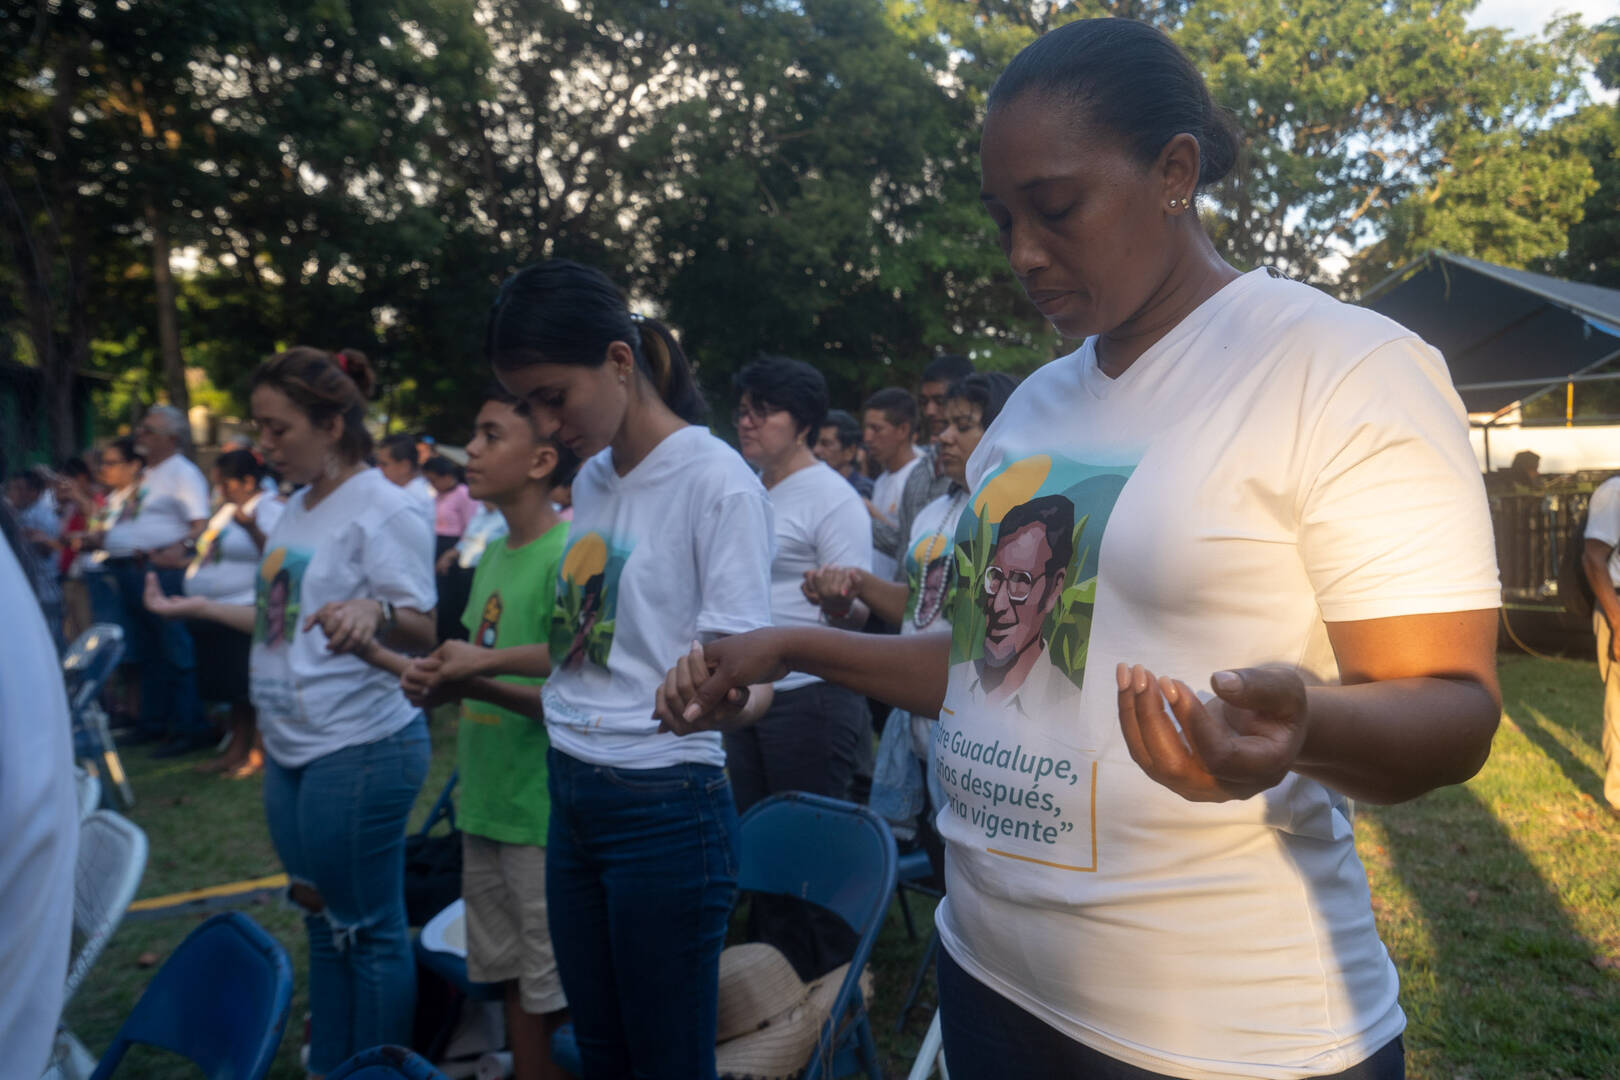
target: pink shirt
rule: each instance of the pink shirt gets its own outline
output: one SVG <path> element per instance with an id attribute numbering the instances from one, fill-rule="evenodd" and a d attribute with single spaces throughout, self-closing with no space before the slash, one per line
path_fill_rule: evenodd
<path id="1" fill-rule="evenodd" d="M 478 503 L 471 497 L 465 484 L 459 484 L 449 492 L 435 495 L 435 534 L 441 536 L 461 537 L 478 508 Z"/>

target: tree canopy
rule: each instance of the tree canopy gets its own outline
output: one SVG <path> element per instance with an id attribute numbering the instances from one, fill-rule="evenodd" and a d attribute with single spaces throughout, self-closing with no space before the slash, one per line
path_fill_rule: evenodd
<path id="1" fill-rule="evenodd" d="M 0 103 L 7 149 L 0 167 L 0 353 L 44 368 L 59 448 L 74 443 L 67 387 L 75 370 L 110 370 L 133 397 L 185 401 L 188 364 L 231 393 L 261 357 L 293 343 L 362 348 L 379 363 L 387 418 L 454 437 L 465 432 L 485 370 L 480 354 L 483 318 L 501 275 L 540 256 L 563 254 L 597 264 L 682 333 L 711 392 L 726 394 L 734 369 L 762 351 L 816 362 L 842 402 L 888 383 L 907 384 L 936 352 L 970 352 L 984 365 L 1027 371 L 1063 348 L 1008 275 L 978 200 L 977 132 L 989 86 L 1017 49 L 1068 19 L 1113 15 L 1152 21 L 1188 51 L 1245 135 L 1245 155 L 1231 179 L 1206 194 L 1201 214 L 1224 254 L 1240 267 L 1270 264 L 1346 296 L 1433 246 L 1609 284 L 1620 282 L 1620 123 L 1614 105 L 1587 100 L 1584 81 L 1620 82 L 1620 19 L 1594 28 L 1563 17 L 1532 38 L 1466 25 L 1467 0 L 750 0 L 394 0 L 360 5 L 327 0 L 0 0 Z"/>

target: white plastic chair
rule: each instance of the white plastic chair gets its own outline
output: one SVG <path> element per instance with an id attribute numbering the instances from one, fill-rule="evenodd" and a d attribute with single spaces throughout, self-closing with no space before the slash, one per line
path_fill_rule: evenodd
<path id="1" fill-rule="evenodd" d="M 942 1044 L 942 1035 L 939 1014 L 936 1010 L 917 1056 L 908 1075 L 908 1080 L 927 1080 L 937 1070 L 942 1080 L 949 1080 Z"/>
<path id="2" fill-rule="evenodd" d="M 111 810 L 96 810 L 81 821 L 75 877 L 73 928 L 77 947 L 70 964 L 64 995 L 64 1004 L 71 999 L 122 920 L 140 885 L 149 852 L 146 834 L 132 822 Z"/>

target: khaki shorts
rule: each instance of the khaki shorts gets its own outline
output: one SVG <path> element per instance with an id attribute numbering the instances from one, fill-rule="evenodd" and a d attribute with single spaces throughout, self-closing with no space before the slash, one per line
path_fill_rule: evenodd
<path id="1" fill-rule="evenodd" d="M 491 983 L 518 980 L 523 1011 L 537 1016 L 565 1009 L 566 1004 L 549 931 L 545 887 L 545 851 L 544 847 L 503 843 L 464 832 L 463 897 L 465 903 L 468 976 L 474 981 Z"/>

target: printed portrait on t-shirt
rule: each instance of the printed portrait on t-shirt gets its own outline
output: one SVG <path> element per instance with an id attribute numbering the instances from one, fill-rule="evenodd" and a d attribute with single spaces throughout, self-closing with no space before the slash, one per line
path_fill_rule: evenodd
<path id="1" fill-rule="evenodd" d="M 951 601 L 952 665 L 972 664 L 969 685 L 974 696 L 992 704 L 1016 705 L 1026 712 L 1071 695 L 1083 682 L 1096 590 L 1098 543 L 1130 471 L 1126 468 L 1095 468 L 1043 454 L 1012 462 L 986 478 L 958 523 L 955 554 L 960 587 Z"/>
<path id="2" fill-rule="evenodd" d="M 559 572 L 557 602 L 553 613 L 549 644 L 554 664 L 558 669 L 572 669 L 588 662 L 606 669 L 612 648 L 619 581 L 628 553 L 619 549 L 599 532 L 588 531 L 571 540 Z"/>
<path id="3" fill-rule="evenodd" d="M 117 523 L 124 523 L 132 521 L 139 515 L 143 503 L 147 494 L 147 488 L 143 485 L 127 498 L 125 499 L 116 519 Z"/>
<path id="4" fill-rule="evenodd" d="M 306 550 L 279 546 L 268 551 L 262 561 L 255 583 L 256 609 L 254 642 L 270 648 L 281 648 L 291 643 L 299 630 L 301 587 L 312 553 Z"/>
<path id="5" fill-rule="evenodd" d="M 503 604 L 499 591 L 493 591 L 486 600 L 481 613 L 480 623 L 473 639 L 474 643 L 483 648 L 496 648 L 498 627 L 502 612 Z"/>
<path id="6" fill-rule="evenodd" d="M 905 556 L 908 589 L 905 622 L 918 631 L 947 628 L 951 607 L 959 582 L 952 525 L 966 498 L 966 493 L 955 496 L 922 527 L 928 530 L 910 547 Z M 932 504 L 924 512 L 937 510 Z M 938 622 L 942 615 L 947 622 Z"/>

